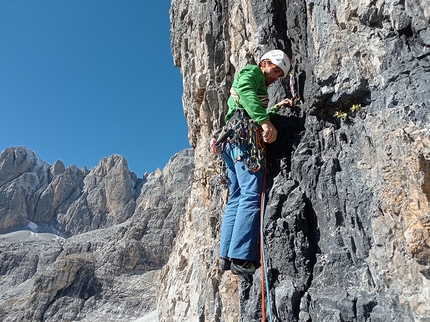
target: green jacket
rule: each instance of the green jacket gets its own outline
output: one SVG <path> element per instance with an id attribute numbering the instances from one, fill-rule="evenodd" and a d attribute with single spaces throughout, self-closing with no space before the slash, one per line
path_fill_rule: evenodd
<path id="1" fill-rule="evenodd" d="M 231 94 L 228 100 L 229 109 L 225 119 L 226 123 L 231 118 L 237 109 L 243 108 L 254 121 L 261 125 L 261 124 L 279 111 L 279 107 L 273 106 L 267 112 L 267 106 L 263 106 L 260 100 L 259 96 L 265 97 L 267 100 L 268 94 L 264 75 L 259 66 L 255 65 L 246 65 L 237 75 L 233 83 L 232 88 L 237 94 L 239 98 L 239 106 L 234 98 Z"/>

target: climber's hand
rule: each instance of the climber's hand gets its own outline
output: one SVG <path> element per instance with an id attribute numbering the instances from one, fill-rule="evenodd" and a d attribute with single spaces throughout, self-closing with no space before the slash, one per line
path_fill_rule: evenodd
<path id="1" fill-rule="evenodd" d="M 269 143 L 271 143 L 275 141 L 277 137 L 277 130 L 269 120 L 265 120 L 261 125 L 261 126 L 263 130 L 262 135 L 263 133 L 263 138 L 264 142 Z"/>
<path id="2" fill-rule="evenodd" d="M 294 103 L 293 99 L 292 99 L 287 98 L 283 100 L 275 105 L 276 107 L 280 108 L 286 106 L 294 107 Z"/>

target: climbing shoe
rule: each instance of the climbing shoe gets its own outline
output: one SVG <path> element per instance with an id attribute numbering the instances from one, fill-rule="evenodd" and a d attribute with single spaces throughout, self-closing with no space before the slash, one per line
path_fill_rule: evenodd
<path id="1" fill-rule="evenodd" d="M 222 271 L 226 271 L 230 270 L 231 265 L 231 261 L 227 258 L 221 258 L 221 263 L 220 267 Z"/>
<path id="2" fill-rule="evenodd" d="M 255 263 L 252 261 L 239 260 L 233 259 L 231 265 L 231 272 L 236 275 L 251 275 L 255 273 L 256 267 Z"/>

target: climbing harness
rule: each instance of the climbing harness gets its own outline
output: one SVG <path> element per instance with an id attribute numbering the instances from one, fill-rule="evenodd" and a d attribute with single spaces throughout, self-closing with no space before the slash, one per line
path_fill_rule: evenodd
<path id="1" fill-rule="evenodd" d="M 239 121 L 237 124 L 232 127 L 229 127 L 225 126 L 219 130 L 214 133 L 212 138 L 211 143 L 210 149 L 212 154 L 219 155 L 222 151 L 226 141 L 232 136 L 233 136 L 235 129 L 240 125 Z"/>
<path id="2" fill-rule="evenodd" d="M 221 155 L 221 153 L 228 142 L 240 147 L 240 153 L 234 161 L 242 161 L 247 169 L 256 173 L 261 167 L 265 152 L 263 144 L 262 133 L 261 127 L 249 117 L 245 110 L 239 108 L 224 127 L 214 133 L 210 145 L 210 152 L 213 154 L 218 156 L 218 174 L 214 178 L 214 184 L 222 186 L 224 188 L 228 188 L 228 171 L 224 160 Z"/>
<path id="3" fill-rule="evenodd" d="M 212 137 L 210 149 L 212 154 L 220 155 L 226 143 L 234 143 L 239 147 L 243 147 L 238 156 L 234 161 L 242 161 L 249 171 L 257 172 L 260 168 L 264 157 L 264 150 L 261 127 L 249 117 L 245 110 L 239 108 L 233 116 L 222 129 L 214 133 L 213 137 Z"/>

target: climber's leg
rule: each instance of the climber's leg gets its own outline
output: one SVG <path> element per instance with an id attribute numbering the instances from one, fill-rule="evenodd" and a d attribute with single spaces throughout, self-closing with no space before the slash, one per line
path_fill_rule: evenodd
<path id="1" fill-rule="evenodd" d="M 236 217 L 230 243 L 228 257 L 236 259 L 248 260 L 253 261 L 257 261 L 259 242 L 259 226 L 260 216 L 261 196 L 264 178 L 263 164 L 259 171 L 255 172 L 247 170 L 243 162 L 239 161 L 235 163 L 235 173 L 240 189 L 240 199 L 238 204 Z"/>
<path id="2" fill-rule="evenodd" d="M 234 160 L 237 156 L 239 151 L 235 145 L 228 142 L 222 153 L 222 156 L 226 164 L 228 173 L 228 181 L 229 193 L 228 202 L 225 211 L 221 229 L 220 246 L 220 257 L 227 258 L 229 250 L 231 238 L 233 231 L 235 223 L 237 211 L 240 199 L 240 189 L 235 170 Z"/>

